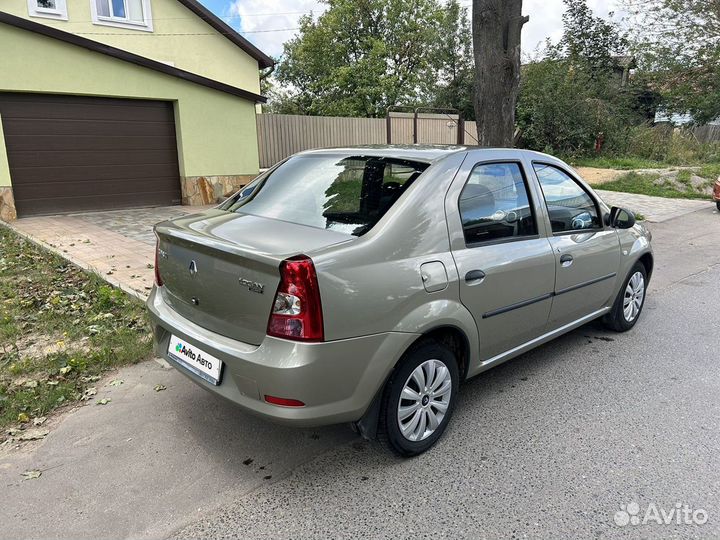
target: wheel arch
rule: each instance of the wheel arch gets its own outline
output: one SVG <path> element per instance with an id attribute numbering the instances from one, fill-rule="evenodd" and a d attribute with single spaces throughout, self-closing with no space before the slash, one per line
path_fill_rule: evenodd
<path id="1" fill-rule="evenodd" d="M 654 258 L 652 252 L 646 252 L 638 258 L 638 262 L 642 263 L 645 268 L 648 282 L 649 283 L 653 272 L 654 264 Z"/>
<path id="2" fill-rule="evenodd" d="M 458 360 L 458 367 L 460 374 L 460 383 L 466 378 L 473 353 L 472 344 L 465 330 L 458 325 L 443 323 L 426 329 L 421 333 L 409 344 L 389 371 L 368 408 L 360 420 L 353 423 L 353 427 L 366 439 L 373 440 L 377 438 L 380 411 L 382 402 L 388 382 L 400 364 L 413 349 L 429 339 L 447 346 L 453 353 Z"/>
<path id="3" fill-rule="evenodd" d="M 460 381 L 465 380 L 469 369 L 471 354 L 470 341 L 465 331 L 456 325 L 447 324 L 443 324 L 427 330 L 418 336 L 416 340 L 411 343 L 407 350 L 403 353 L 403 357 L 414 346 L 426 340 L 433 340 L 449 348 L 457 358 L 460 375 Z M 397 365 L 393 367 L 393 372 Z M 402 356 L 398 363 L 402 360 Z"/>

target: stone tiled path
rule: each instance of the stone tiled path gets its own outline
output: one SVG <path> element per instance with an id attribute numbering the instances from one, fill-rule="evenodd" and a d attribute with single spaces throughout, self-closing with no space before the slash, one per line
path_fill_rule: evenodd
<path id="1" fill-rule="evenodd" d="M 661 222 L 712 206 L 712 201 L 662 198 L 644 195 L 610 191 L 595 189 L 596 193 L 610 206 L 618 206 L 623 207 L 643 215 L 647 221 L 656 223 Z"/>
<path id="2" fill-rule="evenodd" d="M 109 282 L 141 298 L 146 298 L 152 286 L 154 278 L 154 236 L 151 228 L 157 222 L 197 211 L 200 207 L 177 206 L 146 209 L 141 209 L 56 216 L 23 218 L 11 223 L 11 227 L 23 235 L 47 247 L 81 267 L 96 272 Z"/>
<path id="3" fill-rule="evenodd" d="M 152 227 L 159 222 L 187 215 L 189 207 L 177 206 L 166 207 L 113 211 L 73 214 L 69 215 L 100 227 L 120 234 L 126 237 L 154 246 L 155 238 Z"/>

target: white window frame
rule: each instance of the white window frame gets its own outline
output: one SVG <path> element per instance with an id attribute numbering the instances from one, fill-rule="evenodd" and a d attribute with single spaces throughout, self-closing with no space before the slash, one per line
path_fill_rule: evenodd
<path id="1" fill-rule="evenodd" d="M 97 0 L 90 0 L 91 13 L 92 19 L 94 24 L 98 25 L 151 32 L 153 32 L 153 27 L 150 0 L 142 0 L 142 4 L 144 23 L 137 22 L 124 18 L 108 17 L 97 14 Z M 110 11 L 112 11 L 112 0 L 107 0 L 110 6 Z"/>
<path id="2" fill-rule="evenodd" d="M 37 0 L 27 0 L 28 6 L 28 12 L 30 17 L 39 17 L 57 20 L 67 21 L 68 20 L 66 0 L 55 0 L 56 9 L 40 7 L 38 4 Z"/>

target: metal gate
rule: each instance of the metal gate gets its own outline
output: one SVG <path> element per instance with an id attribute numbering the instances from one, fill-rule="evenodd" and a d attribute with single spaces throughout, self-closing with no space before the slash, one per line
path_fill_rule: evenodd
<path id="1" fill-rule="evenodd" d="M 465 144 L 466 129 L 464 120 L 456 109 L 416 108 L 411 110 L 401 107 L 389 109 L 386 118 L 387 144 Z"/>

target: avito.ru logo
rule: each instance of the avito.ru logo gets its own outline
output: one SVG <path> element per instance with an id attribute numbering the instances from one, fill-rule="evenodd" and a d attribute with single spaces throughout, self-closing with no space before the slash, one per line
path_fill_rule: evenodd
<path id="1" fill-rule="evenodd" d="M 668 510 L 665 509 L 651 502 L 641 517 L 641 509 L 639 503 L 632 501 L 626 505 L 621 505 L 619 510 L 613 515 L 616 525 L 623 527 L 629 525 L 645 525 L 649 523 L 654 523 L 660 525 L 704 525 L 708 520 L 708 514 L 706 510 L 700 508 L 694 510 L 689 505 L 678 502 Z"/>

